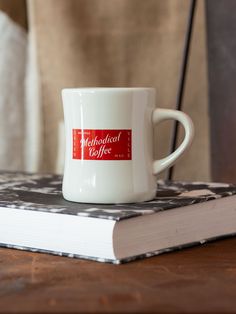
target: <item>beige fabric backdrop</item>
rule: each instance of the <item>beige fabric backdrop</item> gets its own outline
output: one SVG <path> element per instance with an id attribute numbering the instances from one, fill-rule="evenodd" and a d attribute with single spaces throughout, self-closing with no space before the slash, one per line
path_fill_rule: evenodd
<path id="1" fill-rule="evenodd" d="M 60 91 L 62 87 L 102 86 L 156 86 L 158 96 L 157 105 L 161 107 L 174 108 L 175 104 L 180 67 L 189 6 L 189 1 L 183 0 L 52 0 L 44 1 L 42 6 L 42 0 L 28 0 L 29 29 L 34 29 L 41 94 L 42 129 L 41 138 L 41 160 L 39 170 L 54 172 L 62 170 L 57 165 L 57 154 L 63 146 L 63 140 L 59 137 L 60 123 L 63 119 Z M 204 9 L 203 0 L 199 0 L 198 4 L 187 84 L 187 89 L 184 99 L 184 110 L 192 116 L 196 129 L 196 136 L 192 148 L 177 165 L 174 178 L 196 180 L 209 180 L 209 146 L 207 106 L 207 92 Z M 169 145 L 171 123 L 167 122 L 157 128 L 155 155 L 159 157 L 167 154 Z"/>
<path id="2" fill-rule="evenodd" d="M 15 14 L 15 20 L 20 23 L 16 23 L 8 16 L 12 16 L 14 10 L 12 5 L 6 6 L 7 2 L 3 3 L 0 1 L 0 169 L 9 170 L 24 169 L 24 155 L 25 133 L 24 127 L 25 121 L 24 107 L 25 101 L 24 82 L 26 66 L 27 36 L 26 30 L 22 27 L 23 24 L 22 13 Z M 7 15 L 2 9 L 8 8 Z M 20 6 L 18 7 L 21 9 L 22 2 L 19 1 Z M 19 9 L 16 5 L 15 9 Z"/>

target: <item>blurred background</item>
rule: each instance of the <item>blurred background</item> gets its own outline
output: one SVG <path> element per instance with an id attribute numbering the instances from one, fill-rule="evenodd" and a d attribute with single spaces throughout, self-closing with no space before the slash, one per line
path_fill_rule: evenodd
<path id="1" fill-rule="evenodd" d="M 190 2 L 185 0 L 29 0 L 0 0 L 0 170 L 20 170 L 59 173 L 63 173 L 64 145 L 63 115 L 60 91 L 63 87 L 110 86 L 149 86 L 157 88 L 157 107 L 175 108 Z M 210 114 L 212 110 L 211 98 L 220 99 L 214 94 L 214 90 L 210 89 L 211 97 L 209 102 L 208 65 L 212 79 L 216 77 L 214 71 L 214 64 L 209 63 L 208 51 L 210 46 L 211 58 L 216 58 L 214 43 L 218 42 L 218 37 L 212 39 L 209 30 L 214 34 L 214 14 L 208 19 L 211 6 L 221 15 L 227 2 L 234 6 L 234 0 L 209 0 L 207 4 L 202 0 L 198 0 L 197 3 L 183 106 L 183 111 L 190 115 L 195 125 L 196 133 L 194 142 L 191 148 L 175 167 L 174 179 L 187 180 L 235 180 L 232 176 L 234 164 L 228 170 L 231 176 L 225 176 L 213 169 L 212 156 L 217 159 L 217 152 L 211 140 L 212 125 L 218 125 L 218 121 L 212 124 Z M 163 157 L 169 152 L 172 122 L 165 122 L 155 130 L 156 136 L 155 157 Z M 226 135 L 222 140 L 222 145 L 229 140 Z M 224 166 L 226 160 L 220 161 Z M 222 66 L 217 71 L 222 72 Z M 221 146 L 218 141 L 217 149 Z"/>

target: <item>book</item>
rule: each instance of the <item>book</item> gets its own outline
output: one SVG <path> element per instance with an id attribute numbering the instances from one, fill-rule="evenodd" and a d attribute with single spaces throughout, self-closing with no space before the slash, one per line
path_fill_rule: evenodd
<path id="1" fill-rule="evenodd" d="M 45 252 L 64 256 L 87 259 L 118 264 L 198 244 L 202 244 L 213 239 L 235 235 L 236 231 L 236 186 L 230 184 L 194 182 L 172 182 L 158 181 L 156 197 L 154 200 L 141 203 L 125 204 L 93 204 L 69 202 L 63 199 L 61 190 L 62 176 L 47 174 L 36 174 L 5 172 L 0 172 L 0 246 L 37 252 Z"/>

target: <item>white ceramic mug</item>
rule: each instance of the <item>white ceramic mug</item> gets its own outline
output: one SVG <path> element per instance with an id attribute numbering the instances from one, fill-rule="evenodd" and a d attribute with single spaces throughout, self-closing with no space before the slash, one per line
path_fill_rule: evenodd
<path id="1" fill-rule="evenodd" d="M 192 120 L 182 112 L 174 110 L 155 108 L 155 88 L 74 88 L 70 89 L 63 89 L 62 93 L 65 123 L 66 143 L 65 163 L 63 183 L 63 197 L 70 201 L 92 203 L 125 203 L 146 201 L 154 198 L 156 193 L 156 175 L 176 162 L 176 161 L 190 145 L 194 134 Z M 183 125 L 185 132 L 185 138 L 179 147 L 171 155 L 159 160 L 153 160 L 153 126 L 166 119 L 176 119 Z"/>

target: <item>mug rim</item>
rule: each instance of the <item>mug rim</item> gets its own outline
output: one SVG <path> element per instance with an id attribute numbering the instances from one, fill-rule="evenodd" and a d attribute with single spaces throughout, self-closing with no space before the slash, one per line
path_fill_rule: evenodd
<path id="1" fill-rule="evenodd" d="M 136 91 L 156 91 L 156 88 L 152 87 L 84 87 L 72 88 L 67 87 L 65 88 L 61 89 L 62 93 L 67 92 L 106 92 L 114 92 L 131 91 L 129 92 Z"/>

